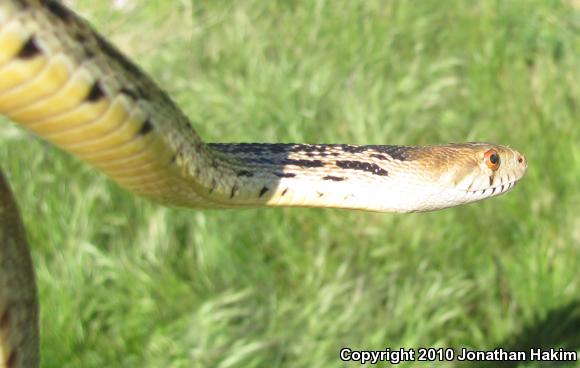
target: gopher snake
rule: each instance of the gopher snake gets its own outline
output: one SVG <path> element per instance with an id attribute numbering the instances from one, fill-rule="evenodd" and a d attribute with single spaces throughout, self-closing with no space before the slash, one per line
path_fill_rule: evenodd
<path id="1" fill-rule="evenodd" d="M 206 144 L 198 137 L 185 116 L 166 94 L 134 64 L 70 10 L 56 0 L 0 0 L 0 112 L 27 129 L 93 165 L 128 190 L 166 205 L 200 208 L 236 208 L 252 206 L 280 206 L 331 207 L 390 212 L 406 212 L 435 210 L 475 201 L 508 192 L 524 175 L 528 164 L 523 155 L 508 147 L 484 143 L 451 144 L 425 147 L 397 146 L 366 146 L 330 144 Z M 29 254 L 24 245 L 24 236 L 8 186 L 1 186 L 0 192 L 0 367 L 33 366 L 38 363 L 37 318 L 35 290 Z"/>

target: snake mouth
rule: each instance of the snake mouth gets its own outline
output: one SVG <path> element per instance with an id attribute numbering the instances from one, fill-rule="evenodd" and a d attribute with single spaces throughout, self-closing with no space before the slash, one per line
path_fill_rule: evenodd
<path id="1" fill-rule="evenodd" d="M 519 181 L 513 181 L 505 183 L 504 183 L 498 186 L 496 186 L 479 190 L 468 190 L 464 191 L 468 194 L 475 195 L 486 195 L 486 194 L 490 196 L 494 195 L 498 195 L 506 192 L 514 188 L 518 182 Z"/>

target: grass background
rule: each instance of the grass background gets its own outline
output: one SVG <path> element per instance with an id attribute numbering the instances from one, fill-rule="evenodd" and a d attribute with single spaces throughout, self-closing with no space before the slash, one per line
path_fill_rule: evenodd
<path id="1" fill-rule="evenodd" d="M 580 4 L 576 1 L 323 1 L 194 1 L 68 1 L 157 79 L 187 112 L 199 133 L 208 141 L 237 142 L 246 141 L 379 144 L 425 144 L 458 141 L 491 141 L 510 145 L 525 153 L 530 163 L 527 177 L 512 193 L 493 200 L 435 213 L 402 215 L 315 209 L 280 209 L 229 211 L 198 211 L 169 209 L 151 204 L 118 188 L 101 174 L 7 122 L 0 123 L 0 163 L 11 180 L 27 229 L 38 277 L 42 309 L 42 354 L 44 367 L 319 367 L 360 366 L 339 361 L 338 350 L 344 346 L 359 349 L 446 347 L 474 349 L 552 347 L 580 351 L 580 114 Z M 428 367 L 428 363 L 406 363 L 399 366 Z M 545 366 L 537 363 L 511 364 L 520 367 Z"/>

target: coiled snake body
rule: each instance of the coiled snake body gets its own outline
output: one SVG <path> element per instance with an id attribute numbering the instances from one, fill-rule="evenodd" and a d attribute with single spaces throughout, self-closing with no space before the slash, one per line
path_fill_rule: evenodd
<path id="1" fill-rule="evenodd" d="M 0 113 L 50 142 L 88 162 L 130 191 L 166 205 L 200 208 L 235 208 L 257 206 L 331 207 L 391 212 L 430 211 L 479 200 L 507 192 L 524 176 L 528 163 L 523 155 L 508 147 L 484 143 L 451 144 L 425 147 L 310 144 L 205 144 L 198 136 L 183 113 L 154 82 L 74 13 L 56 0 L 0 0 Z M 29 257 L 23 241 L 24 235 L 7 187 L 1 187 L 0 198 L 0 367 L 33 366 L 37 364 L 36 309 L 35 291 Z"/>

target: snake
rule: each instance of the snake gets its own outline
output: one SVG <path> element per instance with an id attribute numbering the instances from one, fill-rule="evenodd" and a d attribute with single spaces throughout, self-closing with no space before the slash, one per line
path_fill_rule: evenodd
<path id="1" fill-rule="evenodd" d="M 524 177 L 528 164 L 525 155 L 507 146 L 482 142 L 442 144 L 429 146 L 266 143 L 206 143 L 195 131 L 188 118 L 165 92 L 139 67 L 76 13 L 57 0 L 0 0 L 0 113 L 26 130 L 95 167 L 130 192 L 167 206 L 206 209 L 261 207 L 325 207 L 382 212 L 415 212 L 432 211 L 473 202 L 508 192 Z M 38 306 L 33 269 L 24 231 L 13 196 L 4 178 L 0 174 L 0 367 L 34 367 L 39 365 Z"/>

